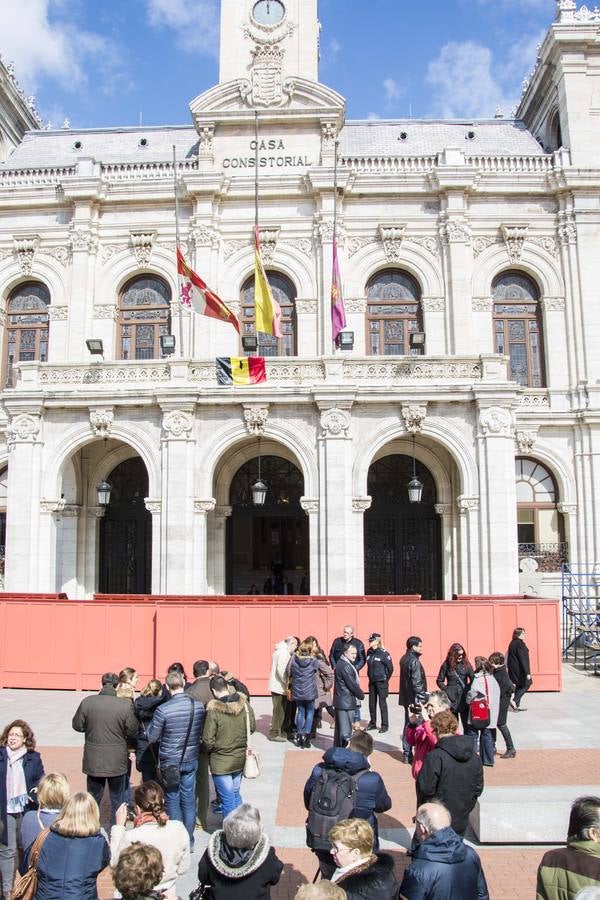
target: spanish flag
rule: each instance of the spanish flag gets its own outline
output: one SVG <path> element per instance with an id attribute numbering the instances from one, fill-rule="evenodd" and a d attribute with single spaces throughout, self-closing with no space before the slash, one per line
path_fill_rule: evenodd
<path id="1" fill-rule="evenodd" d="M 267 380 L 265 364 L 265 359 L 261 357 L 222 357 L 216 359 L 217 375 L 217 382 L 221 385 L 240 385 L 257 384 Z"/>
<path id="2" fill-rule="evenodd" d="M 227 306 L 190 267 L 185 260 L 179 248 L 177 248 L 177 266 L 179 279 L 180 301 L 182 305 L 192 309 L 197 313 L 231 323 L 239 334 L 240 330 L 239 321 L 235 315 Z"/>
<path id="3" fill-rule="evenodd" d="M 259 228 L 255 225 L 255 274 L 254 293 L 255 315 L 255 330 L 259 332 L 281 338 L 281 330 L 280 326 L 281 312 L 279 305 L 273 296 L 265 271 L 260 252 Z"/>

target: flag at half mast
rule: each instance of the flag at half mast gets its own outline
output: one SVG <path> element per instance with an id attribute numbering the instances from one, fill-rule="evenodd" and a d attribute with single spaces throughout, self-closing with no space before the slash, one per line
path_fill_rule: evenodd
<path id="1" fill-rule="evenodd" d="M 261 256 L 259 230 L 256 225 L 254 230 L 255 242 L 255 271 L 254 294 L 255 316 L 255 330 L 278 338 L 282 337 L 280 328 L 281 312 L 280 306 L 274 298 L 265 271 Z"/>
<path id="2" fill-rule="evenodd" d="M 185 260 L 179 248 L 177 248 L 177 267 L 179 280 L 180 300 L 183 306 L 193 309 L 196 313 L 231 323 L 240 333 L 240 326 L 238 318 L 227 306 L 190 267 Z"/>
<path id="3" fill-rule="evenodd" d="M 342 291 L 336 238 L 334 234 L 333 245 L 333 259 L 332 274 L 331 297 L 332 335 L 333 343 L 337 342 L 338 337 L 340 333 L 346 326 L 346 319 L 345 308 Z"/>

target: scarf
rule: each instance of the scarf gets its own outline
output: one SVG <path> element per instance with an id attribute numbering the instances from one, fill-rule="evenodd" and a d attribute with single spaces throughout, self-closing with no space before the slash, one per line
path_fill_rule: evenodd
<path id="1" fill-rule="evenodd" d="M 137 828 L 145 824 L 155 824 L 161 826 L 165 825 L 170 819 L 164 810 L 157 816 L 148 811 L 142 812 L 134 818 L 134 828 Z"/>
<path id="2" fill-rule="evenodd" d="M 7 812 L 15 814 L 23 811 L 27 805 L 29 801 L 24 770 L 22 761 L 27 752 L 26 747 L 22 747 L 18 750 L 12 751 L 7 745 L 6 749 L 7 759 L 6 789 L 7 799 Z"/>

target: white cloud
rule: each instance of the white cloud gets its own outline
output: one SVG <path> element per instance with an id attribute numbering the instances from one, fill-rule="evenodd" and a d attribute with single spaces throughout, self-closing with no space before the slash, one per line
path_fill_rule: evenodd
<path id="1" fill-rule="evenodd" d="M 53 19 L 50 14 L 55 11 L 68 13 L 66 0 L 2 0 L 2 24 L 0 30 L 0 51 L 5 62 L 15 62 L 17 77 L 26 90 L 35 91 L 43 79 L 57 81 L 66 90 L 76 90 L 88 81 L 86 70 L 91 59 L 98 64 L 108 80 L 119 77 L 121 69 L 116 52 L 103 36 L 79 29 L 69 21 Z"/>
<path id="2" fill-rule="evenodd" d="M 388 105 L 393 105 L 398 102 L 405 92 L 403 87 L 398 82 L 391 78 L 386 78 L 383 82 L 383 86 L 385 94 L 385 100 Z"/>
<path id="3" fill-rule="evenodd" d="M 217 0 L 147 0 L 148 17 L 150 24 L 154 27 L 166 27 L 172 29 L 175 33 L 179 44 L 185 51 L 207 53 L 213 55 L 218 55 L 219 35 L 219 14 Z"/>
<path id="4" fill-rule="evenodd" d="M 426 80 L 434 89 L 434 107 L 431 114 L 444 118 L 477 117 L 493 117 L 497 105 L 506 110 L 514 105 L 514 101 L 492 74 L 492 51 L 487 47 L 472 41 L 461 42 L 452 42 L 443 46 L 438 57 L 429 64 Z"/>
<path id="5" fill-rule="evenodd" d="M 370 112 L 367 117 L 367 119 L 371 121 L 375 121 L 380 120 L 381 116 L 376 112 Z"/>

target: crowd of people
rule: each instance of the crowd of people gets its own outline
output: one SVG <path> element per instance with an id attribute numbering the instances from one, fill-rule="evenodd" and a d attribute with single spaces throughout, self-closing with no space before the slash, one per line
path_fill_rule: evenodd
<path id="1" fill-rule="evenodd" d="M 178 879 L 189 870 L 197 827 L 208 831 L 209 807 L 223 818 L 222 827 L 212 831 L 198 867 L 198 888 L 189 896 L 203 900 L 268 900 L 284 868 L 263 827 L 259 810 L 242 799 L 243 779 L 255 718 L 248 687 L 213 661 L 197 660 L 189 681 L 181 662 L 170 665 L 163 682 L 153 679 L 136 695 L 138 676 L 133 667 L 102 675 L 100 693 L 84 698 L 73 717 L 73 728 L 84 735 L 83 764 L 87 791 L 73 793 L 65 775 L 46 772 L 30 725 L 19 718 L 6 726 L 0 738 L 0 899 L 9 900 L 14 883 L 36 870 L 35 900 L 94 900 L 98 875 L 110 864 L 116 896 L 131 900 L 178 900 Z M 393 806 L 382 776 L 371 767 L 374 729 L 384 734 L 389 728 L 387 701 L 394 664 L 379 632 L 369 634 L 367 649 L 348 624 L 326 654 L 315 637 L 286 637 L 274 647 L 269 683 L 273 712 L 267 739 L 307 748 L 329 714 L 334 731 L 332 744 L 308 773 L 302 797 L 306 811 L 306 844 L 314 853 L 317 870 L 314 881 L 299 888 L 295 900 L 487 900 L 488 888 L 478 853 L 464 841 L 470 815 L 484 788 L 484 767 L 494 765 L 496 755 L 509 760 L 517 755 L 507 723 L 509 710 L 524 711 L 521 702 L 532 681 L 524 628 L 516 628 L 507 652 L 469 658 L 463 645 L 453 642 L 439 668 L 435 689 L 430 692 L 421 659 L 423 640 L 411 635 L 399 664 L 399 702 L 404 710 L 401 760 L 410 766 L 415 785 L 415 828 L 402 881 L 397 879 L 393 856 L 380 848 L 377 816 Z M 600 797 L 581 797 L 573 803 L 566 847 L 546 852 L 538 869 L 537 900 L 573 900 L 579 890 L 600 886 Z M 369 722 L 361 726 L 361 702 L 366 698 L 357 673 L 367 666 Z M 111 821 L 101 828 L 100 807 L 107 789 Z M 132 759 L 142 781 L 132 788 Z M 497 731 L 505 741 L 504 753 L 496 754 Z M 215 796 L 211 806 L 211 780 Z"/>

